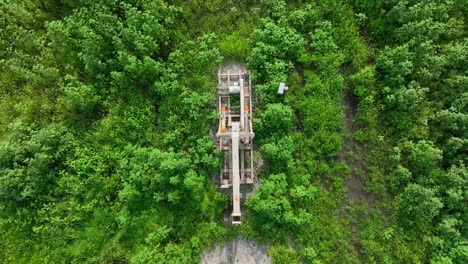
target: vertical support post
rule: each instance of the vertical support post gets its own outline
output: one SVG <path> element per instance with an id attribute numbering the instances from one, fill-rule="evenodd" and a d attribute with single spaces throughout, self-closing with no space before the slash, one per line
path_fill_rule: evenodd
<path id="1" fill-rule="evenodd" d="M 244 115 L 244 80 L 241 76 L 241 74 L 239 74 L 240 90 L 240 127 L 241 131 L 245 131 L 245 129 L 244 122 L 245 124 Z"/>
<path id="2" fill-rule="evenodd" d="M 233 195 L 233 202 L 232 223 L 235 224 L 240 224 L 241 222 L 240 218 L 241 214 L 240 207 L 240 186 L 239 163 L 239 122 L 233 122 L 232 127 L 232 136 L 231 134 L 232 142 L 232 153 L 231 151 L 232 159 L 232 167 L 233 177 L 232 181 Z"/>
<path id="3" fill-rule="evenodd" d="M 245 148 L 246 147 L 242 146 L 240 148 L 240 179 L 241 183 L 245 183 L 245 152 Z"/>

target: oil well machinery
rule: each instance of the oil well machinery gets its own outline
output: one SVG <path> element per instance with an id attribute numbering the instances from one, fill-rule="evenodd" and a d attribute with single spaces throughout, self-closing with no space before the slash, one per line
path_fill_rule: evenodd
<path id="1" fill-rule="evenodd" d="M 227 189 L 232 188 L 232 204 L 231 223 L 234 225 L 241 223 L 241 194 L 240 190 L 241 184 L 253 184 L 255 180 L 253 161 L 253 139 L 255 135 L 252 129 L 252 104 L 251 81 L 250 72 L 240 65 L 235 65 L 235 67 L 221 67 L 218 71 L 218 95 L 219 99 L 218 106 L 220 114 L 219 126 L 216 135 L 219 150 L 223 152 L 223 165 L 220 171 L 220 188 Z"/>

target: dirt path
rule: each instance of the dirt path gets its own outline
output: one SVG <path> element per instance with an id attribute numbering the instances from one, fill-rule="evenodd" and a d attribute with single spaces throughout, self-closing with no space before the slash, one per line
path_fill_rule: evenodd
<path id="1" fill-rule="evenodd" d="M 356 96 L 349 91 L 345 91 L 342 103 L 344 110 L 344 117 L 343 122 L 345 134 L 344 146 L 340 154 L 340 160 L 346 163 L 350 171 L 351 176 L 346 182 L 346 186 L 348 190 L 348 196 L 351 204 L 364 204 L 368 206 L 371 206 L 373 202 L 373 198 L 371 194 L 366 192 L 363 187 L 362 179 L 359 177 L 359 173 L 365 173 L 365 169 L 363 160 L 364 158 L 364 152 L 363 145 L 358 142 L 354 139 L 354 133 L 358 130 L 358 126 L 354 122 L 356 118 L 358 100 Z"/>
<path id="2" fill-rule="evenodd" d="M 202 264 L 271 264 L 271 257 L 267 254 L 268 248 L 267 246 L 259 245 L 256 241 L 252 240 L 246 240 L 238 238 L 233 241 L 226 242 L 223 246 L 217 246 L 213 251 L 205 250 L 201 256 L 202 260 Z"/>
<path id="3" fill-rule="evenodd" d="M 352 232 L 350 235 L 349 240 L 353 245 L 357 254 L 361 248 L 359 241 L 359 237 L 361 222 L 368 216 L 372 209 L 374 199 L 372 195 L 364 190 L 364 184 L 360 175 L 364 175 L 366 172 L 364 161 L 365 154 L 363 145 L 354 139 L 354 135 L 358 128 L 355 122 L 357 111 L 358 98 L 350 91 L 346 90 L 343 95 L 343 99 L 342 103 L 344 110 L 344 114 L 343 123 L 345 135 L 344 142 L 344 146 L 340 154 L 340 160 L 346 164 L 350 172 L 350 177 L 346 180 L 345 185 L 347 189 L 347 198 L 344 202 L 342 216 L 348 216 L 352 213 L 355 217 L 351 218 Z M 359 207 L 364 209 L 362 213 L 356 215 L 352 211 Z"/>

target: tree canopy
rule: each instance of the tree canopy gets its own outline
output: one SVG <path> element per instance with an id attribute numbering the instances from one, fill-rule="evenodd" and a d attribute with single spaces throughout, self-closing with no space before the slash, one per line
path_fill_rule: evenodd
<path id="1" fill-rule="evenodd" d="M 194 1 L 132 0 L 125 1 L 81 0 L 0 0 L 0 241 L 0 262 L 5 263 L 199 263 L 201 251 L 240 235 L 267 243 L 273 263 L 466 263 L 468 258 L 467 191 L 468 125 L 468 70 L 467 3 L 461 0 L 311 1 Z M 211 180 L 220 170 L 223 157 L 216 149 L 210 134 L 217 126 L 217 66 L 233 60 L 243 63 L 252 72 L 253 94 L 254 164 L 259 181 L 258 190 L 242 205 L 243 223 L 239 228 L 225 225 L 223 215 L 230 207 L 229 199 Z M 290 88 L 282 96 L 276 93 L 281 81 Z"/>

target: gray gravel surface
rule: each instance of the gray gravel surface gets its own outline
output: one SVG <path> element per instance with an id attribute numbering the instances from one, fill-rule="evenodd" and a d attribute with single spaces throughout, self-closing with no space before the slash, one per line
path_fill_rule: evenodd
<path id="1" fill-rule="evenodd" d="M 271 258 L 268 254 L 268 246 L 258 244 L 255 240 L 246 240 L 238 238 L 233 241 L 226 242 L 225 244 L 216 246 L 214 249 L 204 251 L 201 256 L 203 264 L 252 264 L 271 264 Z"/>

